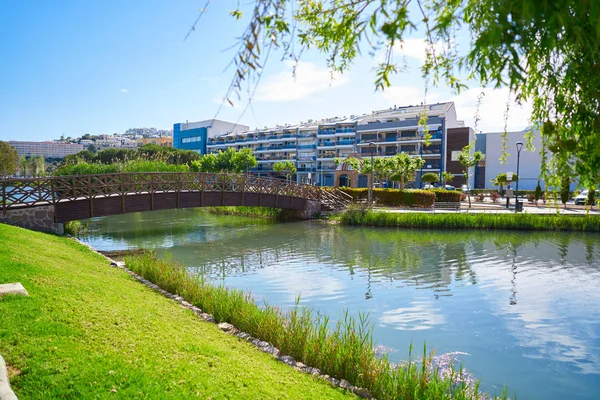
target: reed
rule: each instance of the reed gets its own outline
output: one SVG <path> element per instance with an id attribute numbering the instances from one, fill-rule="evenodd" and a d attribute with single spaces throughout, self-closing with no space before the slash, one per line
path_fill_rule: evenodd
<path id="1" fill-rule="evenodd" d="M 442 213 L 438 214 L 426 213 L 402 213 L 379 211 L 374 211 L 366 209 L 352 208 L 335 217 L 343 225 L 376 226 L 435 229 L 492 229 L 525 230 L 575 231 L 600 232 L 600 216 L 587 215 L 583 216 L 556 215 L 519 214 L 452 213 Z"/>
<path id="2" fill-rule="evenodd" d="M 354 385 L 368 389 L 372 397 L 380 399 L 480 399 L 488 397 L 478 393 L 478 384 L 459 379 L 462 370 L 443 375 L 432 364 L 432 354 L 424 347 L 422 359 L 418 360 L 411 356 L 405 364 L 396 367 L 385 357 L 377 357 L 373 347 L 372 326 L 367 315 L 360 315 L 355 318 L 346 313 L 333 324 L 329 317 L 300 306 L 298 299 L 295 307 L 287 311 L 265 304 L 257 305 L 249 293 L 210 284 L 201 277 L 191 275 L 187 269 L 168 258 L 158 260 L 153 252 L 125 257 L 127 267 L 170 292 L 178 294 L 194 305 L 211 314 L 219 322 L 228 322 L 253 336 L 269 342 L 280 350 L 282 354 L 289 355 L 306 364 L 320 369 L 324 373 L 339 379 L 346 379 Z M 506 393 L 499 397 L 506 399 Z"/>
<path id="3" fill-rule="evenodd" d="M 244 206 L 225 206 L 223 207 L 207 207 L 203 209 L 212 214 L 233 215 L 242 216 L 263 218 L 274 219 L 283 219 L 283 209 L 271 208 L 266 207 Z"/>

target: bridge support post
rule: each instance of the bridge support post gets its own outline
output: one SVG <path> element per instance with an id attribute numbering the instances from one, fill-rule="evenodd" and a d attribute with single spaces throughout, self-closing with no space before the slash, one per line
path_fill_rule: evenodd
<path id="1" fill-rule="evenodd" d="M 17 226 L 36 231 L 46 232 L 58 234 L 64 234 L 64 225 L 61 223 L 56 223 L 54 217 L 55 210 L 53 205 L 48 205 L 46 206 L 42 206 L 26 208 L 20 208 L 10 209 L 6 211 L 6 216 L 0 216 L 0 223 L 5 223 L 11 225 Z"/>
<path id="2" fill-rule="evenodd" d="M 291 219 L 296 219 L 305 220 L 319 217 L 322 210 L 320 201 L 310 200 L 306 200 L 306 206 L 304 210 L 284 210 L 283 215 L 284 213 L 284 218 Z"/>

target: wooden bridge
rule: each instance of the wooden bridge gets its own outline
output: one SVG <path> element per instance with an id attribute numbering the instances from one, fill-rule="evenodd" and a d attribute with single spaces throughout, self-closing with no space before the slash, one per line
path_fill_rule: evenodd
<path id="1" fill-rule="evenodd" d="M 278 208 L 306 213 L 340 209 L 350 202 L 349 196 L 340 191 L 274 179 L 256 177 L 252 175 L 209 173 L 116 173 L 112 174 L 68 176 L 24 179 L 9 179 L 0 181 L 2 214 L 0 220 L 35 229 L 34 223 L 46 219 L 39 230 L 57 230 L 53 228 L 45 229 L 51 218 L 53 224 L 94 217 L 144 211 L 180 208 L 218 206 L 258 206 Z"/>

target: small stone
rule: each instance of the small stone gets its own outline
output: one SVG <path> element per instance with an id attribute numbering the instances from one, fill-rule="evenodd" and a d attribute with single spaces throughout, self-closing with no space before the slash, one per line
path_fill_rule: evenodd
<path id="1" fill-rule="evenodd" d="M 202 313 L 199 317 L 208 322 L 216 323 L 216 321 L 211 315 L 206 313 Z"/>
<path id="2" fill-rule="evenodd" d="M 307 367 L 305 370 L 306 373 L 313 375 L 319 375 L 321 374 L 321 370 L 317 368 L 311 367 Z"/>
<path id="3" fill-rule="evenodd" d="M 238 336 L 239 338 L 244 340 L 248 338 L 249 337 L 251 337 L 248 333 L 244 332 L 240 332 L 236 334 L 237 338 Z"/>
<path id="4" fill-rule="evenodd" d="M 221 322 L 223 323 L 219 323 L 218 326 L 222 331 L 227 332 L 228 332 L 235 328 L 233 325 L 225 322 Z"/>
<path id="5" fill-rule="evenodd" d="M 258 347 L 265 347 L 269 346 L 269 343 L 264 341 L 260 341 L 259 339 L 256 339 L 252 341 L 252 345 L 253 344 Z"/>
<path id="6" fill-rule="evenodd" d="M 264 352 L 268 353 L 278 358 L 280 350 L 275 347 L 271 346 L 267 346 L 265 347 L 260 347 L 259 349 Z"/>
<path id="7" fill-rule="evenodd" d="M 352 387 L 352 385 L 347 381 L 343 379 L 342 378 L 339 382 L 338 386 L 345 389 L 351 389 Z"/>
<path id="8" fill-rule="evenodd" d="M 278 358 L 278 360 L 290 366 L 294 366 L 295 364 L 295 360 L 294 358 L 290 356 L 285 355 Z"/>
<path id="9" fill-rule="evenodd" d="M 0 284 L 0 296 L 9 295 L 16 295 L 29 296 L 28 292 L 26 290 L 19 281 L 16 283 Z"/>
<path id="10" fill-rule="evenodd" d="M 192 306 L 191 309 L 194 313 L 201 314 L 202 312 L 203 311 L 199 308 L 195 306 Z"/>
<path id="11" fill-rule="evenodd" d="M 306 365 L 301 362 L 296 362 L 295 366 L 300 369 L 302 369 L 306 368 Z"/>
<path id="12" fill-rule="evenodd" d="M 352 390 L 353 393 L 358 396 L 362 398 L 370 398 L 370 395 L 367 389 L 363 388 L 354 387 Z"/>
<path id="13" fill-rule="evenodd" d="M 190 308 L 192 305 L 188 302 L 184 300 L 184 301 L 181 302 L 181 305 L 187 308 Z"/>
<path id="14" fill-rule="evenodd" d="M 327 378 L 328 381 L 335 386 L 338 386 L 339 384 L 339 380 L 333 377 L 331 377 Z"/>

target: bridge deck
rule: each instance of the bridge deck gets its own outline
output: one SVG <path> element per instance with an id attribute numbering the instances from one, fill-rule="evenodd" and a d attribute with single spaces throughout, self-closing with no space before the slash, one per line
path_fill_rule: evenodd
<path id="1" fill-rule="evenodd" d="M 251 175 L 204 173 L 119 173 L 113 174 L 72 176 L 24 179 L 12 179 L 0 181 L 0 202 L 4 215 L 8 210 L 43 206 L 51 204 L 55 209 L 55 222 L 64 222 L 98 216 L 105 216 L 133 212 L 180 208 L 215 206 L 260 206 L 296 210 L 305 210 L 309 200 L 330 204 L 337 203 L 343 204 L 344 200 L 340 194 L 309 185 L 305 185 L 274 179 L 256 177 Z"/>

